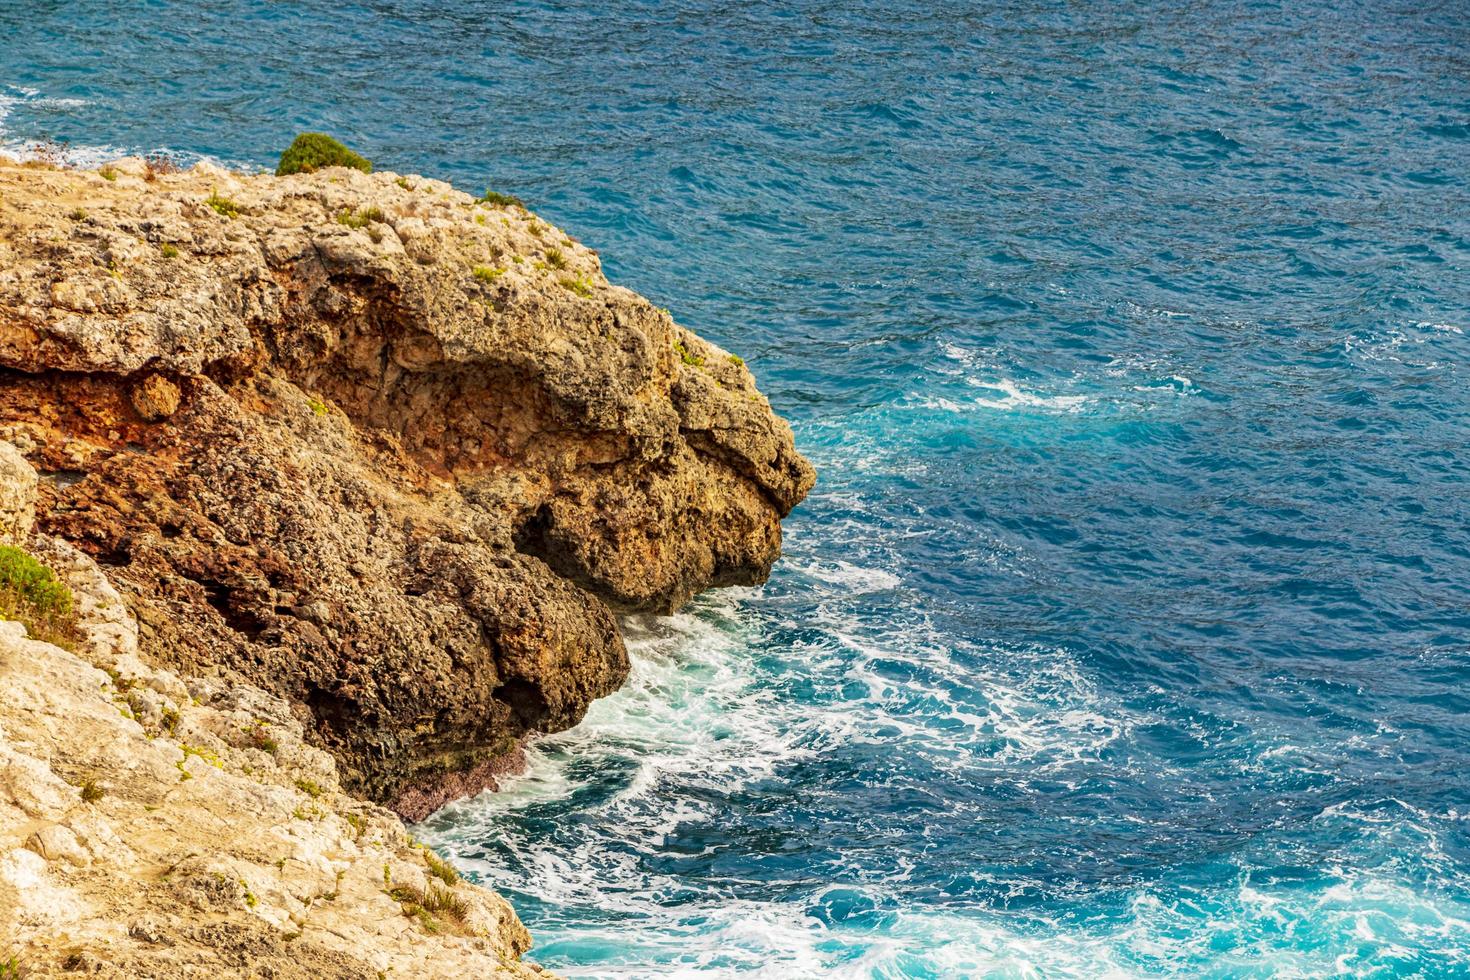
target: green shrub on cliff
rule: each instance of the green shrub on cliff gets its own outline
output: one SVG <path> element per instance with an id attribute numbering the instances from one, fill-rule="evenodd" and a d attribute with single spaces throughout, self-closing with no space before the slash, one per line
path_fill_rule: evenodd
<path id="1" fill-rule="evenodd" d="M 220 195 L 215 188 L 204 203 L 223 217 L 231 219 L 238 217 L 240 213 L 238 205 L 231 199 Z"/>
<path id="2" fill-rule="evenodd" d="M 425 849 L 424 856 L 429 875 L 442 881 L 445 885 L 452 887 L 459 883 L 460 877 L 458 873 L 453 867 L 430 850 Z"/>
<path id="3" fill-rule="evenodd" d="M 337 216 L 338 223 L 356 229 L 363 229 L 374 223 L 381 223 L 386 221 L 386 217 L 380 208 L 370 207 L 355 212 L 350 209 L 343 209 Z"/>
<path id="4" fill-rule="evenodd" d="M 704 358 L 700 355 L 695 354 L 690 351 L 682 341 L 676 340 L 673 345 L 683 364 L 695 367 L 701 367 L 704 363 Z"/>
<path id="5" fill-rule="evenodd" d="M 339 166 L 353 168 L 369 174 L 373 171 L 371 162 L 328 135 L 320 133 L 303 133 L 298 135 L 291 145 L 282 155 L 276 172 L 277 176 L 299 173 L 310 173 L 326 167 Z"/>
<path id="6" fill-rule="evenodd" d="M 63 646 L 69 646 L 76 640 L 76 622 L 73 597 L 69 588 L 57 579 L 53 571 L 20 548 L 4 546 L 0 548 L 0 617 L 21 622 L 33 638 Z"/>
<path id="7" fill-rule="evenodd" d="M 589 297 L 593 295 L 593 289 L 591 283 L 584 277 L 563 276 L 557 281 L 566 289 L 582 297 Z"/>
<path id="8" fill-rule="evenodd" d="M 524 207 L 522 201 L 516 197 L 487 189 L 483 195 L 479 198 L 479 202 L 504 207 Z"/>

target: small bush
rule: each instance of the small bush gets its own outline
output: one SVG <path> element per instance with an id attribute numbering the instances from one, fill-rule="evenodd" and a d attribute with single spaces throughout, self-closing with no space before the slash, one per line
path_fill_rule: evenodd
<path id="1" fill-rule="evenodd" d="M 149 153 L 144 159 L 145 171 L 144 177 L 147 182 L 154 182 L 158 177 L 177 173 L 182 169 L 180 165 L 172 155 L 162 152 Z"/>
<path id="2" fill-rule="evenodd" d="M 308 398 L 308 404 L 312 412 L 319 416 L 326 416 L 329 412 L 327 405 L 321 400 L 314 397 Z"/>
<path id="3" fill-rule="evenodd" d="M 248 737 L 250 746 L 266 752 L 271 755 L 276 755 L 279 749 L 277 741 L 271 737 L 264 722 L 257 720 L 253 726 L 245 728 L 244 732 Z"/>
<path id="4" fill-rule="evenodd" d="M 504 207 L 524 207 L 523 202 L 518 198 L 511 195 L 503 194 L 487 188 L 484 194 L 479 198 L 479 202 Z"/>
<path id="5" fill-rule="evenodd" d="M 734 354 L 730 354 L 728 357 L 728 362 L 737 367 L 742 367 L 746 364 L 741 356 Z"/>
<path id="6" fill-rule="evenodd" d="M 674 341 L 674 349 L 679 355 L 682 362 L 687 365 L 697 367 L 703 366 L 704 362 L 704 358 L 689 351 L 682 341 Z"/>
<path id="7" fill-rule="evenodd" d="M 89 778 L 80 785 L 81 799 L 85 802 L 89 804 L 95 803 L 101 800 L 105 794 L 95 780 Z"/>
<path id="8" fill-rule="evenodd" d="M 418 919 L 428 932 L 437 932 L 441 917 L 457 928 L 464 929 L 469 910 L 466 902 L 449 888 L 436 881 L 431 881 L 424 890 L 406 886 L 392 887 L 389 893 L 392 898 L 400 903 L 405 914 Z"/>
<path id="9" fill-rule="evenodd" d="M 424 850 L 424 856 L 429 874 L 451 887 L 455 886 L 461 880 L 458 872 L 447 862 L 441 859 L 432 850 Z"/>
<path id="10" fill-rule="evenodd" d="M 0 980 L 20 980 L 27 975 L 22 968 L 18 960 L 14 955 L 0 962 Z"/>
<path id="11" fill-rule="evenodd" d="M 554 248 L 548 248 L 546 251 L 546 262 L 551 268 L 562 269 L 566 268 L 567 262 L 564 254 L 560 249 Z"/>
<path id="12" fill-rule="evenodd" d="M 69 143 L 65 141 L 59 141 L 48 137 L 44 137 L 28 148 L 31 161 L 45 167 L 50 167 L 60 169 L 66 169 L 69 152 Z"/>
<path id="13" fill-rule="evenodd" d="M 400 176 L 394 182 L 402 189 L 411 191 L 413 189 L 406 177 Z"/>
<path id="14" fill-rule="evenodd" d="M 323 792 L 321 786 L 314 781 L 306 778 L 296 780 L 295 784 L 298 789 L 312 798 L 317 798 L 321 796 Z"/>
<path id="15" fill-rule="evenodd" d="M 568 276 L 559 279 L 560 285 L 572 292 L 583 297 L 589 297 L 594 293 L 591 284 L 584 278 L 575 278 Z"/>
<path id="16" fill-rule="evenodd" d="M 171 244 L 163 244 L 160 249 L 162 257 L 166 259 L 170 259 L 177 258 L 180 253 L 178 248 Z"/>
<path id="17" fill-rule="evenodd" d="M 301 133 L 282 155 L 276 172 L 277 176 L 299 173 L 311 173 L 322 168 L 337 166 L 352 168 L 367 173 L 373 172 L 371 162 L 328 135 L 319 133 Z"/>
<path id="18" fill-rule="evenodd" d="M 116 170 L 112 166 L 107 166 L 102 168 L 98 171 L 100 176 L 104 179 L 110 182 L 116 181 L 118 175 Z"/>
<path id="19" fill-rule="evenodd" d="M 231 219 L 238 217 L 240 213 L 238 205 L 230 199 L 219 195 L 216 188 L 204 203 L 222 216 Z"/>
<path id="20" fill-rule="evenodd" d="M 53 571 L 20 548 L 5 546 L 0 548 L 0 618 L 22 622 L 32 638 L 68 647 L 78 639 L 73 597 L 69 588 L 57 579 Z"/>
<path id="21" fill-rule="evenodd" d="M 84 221 L 87 217 L 87 212 L 79 207 L 70 212 L 70 218 L 75 221 Z"/>
<path id="22" fill-rule="evenodd" d="M 493 282 L 504 274 L 505 268 L 494 268 L 483 265 L 478 265 L 473 268 L 472 273 L 477 280 L 484 282 Z"/>
<path id="23" fill-rule="evenodd" d="M 357 229 L 362 229 L 373 223 L 383 223 L 386 219 L 384 213 L 378 207 L 371 207 L 354 212 L 347 208 L 338 214 L 337 222 L 346 226 Z"/>

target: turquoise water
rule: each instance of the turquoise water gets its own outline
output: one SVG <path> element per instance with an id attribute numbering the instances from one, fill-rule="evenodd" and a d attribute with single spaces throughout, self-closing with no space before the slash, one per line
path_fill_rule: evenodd
<path id="1" fill-rule="evenodd" d="M 627 690 L 596 705 L 582 727 L 534 746 L 530 773 L 501 794 L 452 806 L 420 829 L 463 868 L 509 893 L 537 938 L 539 960 L 578 977 L 1470 976 L 1470 55 L 1470 13 L 1461 3 L 749 4 L 522 5 L 207 1 L 202 3 L 0 4 L 0 144 L 57 136 L 82 156 L 159 148 L 266 166 L 299 128 L 331 130 L 385 166 L 513 192 L 600 250 L 609 273 L 748 360 L 822 476 L 788 526 L 787 556 L 766 588 L 712 593 L 678 616 L 628 622 L 636 668 Z"/>

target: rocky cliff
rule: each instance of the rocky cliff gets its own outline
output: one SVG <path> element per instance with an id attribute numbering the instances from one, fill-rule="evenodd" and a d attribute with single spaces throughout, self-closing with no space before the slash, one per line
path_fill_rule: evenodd
<path id="1" fill-rule="evenodd" d="M 95 562 L 63 541 L 32 533 L 35 473 L 10 446 L 0 442 L 0 545 L 21 545 L 47 562 L 70 588 L 78 623 L 66 649 L 30 638 L 19 620 L 0 623 L 0 959 L 0 978 L 86 975 L 117 980 L 240 977 L 310 980 L 491 977 L 528 980 L 550 976 L 520 960 L 531 939 L 508 905 L 495 894 L 458 880 L 452 869 L 412 842 L 395 814 L 343 794 L 332 757 L 307 744 L 288 704 L 245 683 L 182 676 L 144 663 L 139 656 L 136 623 Z"/>
<path id="2" fill-rule="evenodd" d="M 165 174 L 128 159 L 96 173 L 0 164 L 0 431 L 41 473 L 35 516 L 40 533 L 71 544 L 100 565 L 136 618 L 142 660 L 185 675 L 247 682 L 279 698 L 312 743 L 335 756 L 343 787 L 417 818 L 447 799 L 488 785 L 527 733 L 565 728 L 623 680 L 628 664 L 613 612 L 674 609 L 703 587 L 762 581 L 780 548 L 780 521 L 810 488 L 814 476 L 740 359 L 696 337 L 638 295 L 606 282 L 595 253 L 516 205 L 483 202 L 432 179 L 334 169 L 286 177 L 237 175 L 207 166 Z"/>

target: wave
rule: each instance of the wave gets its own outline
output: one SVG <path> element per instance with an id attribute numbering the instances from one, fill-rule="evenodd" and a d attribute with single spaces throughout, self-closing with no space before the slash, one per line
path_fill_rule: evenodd
<path id="1" fill-rule="evenodd" d="M 84 99 L 46 96 L 36 88 L 13 85 L 0 87 L 0 154 L 22 161 L 40 159 L 70 167 L 93 168 L 124 157 L 157 155 L 166 156 L 185 167 L 204 161 L 236 172 L 252 172 L 262 169 L 255 164 L 241 161 L 227 161 L 213 156 L 162 145 L 148 147 L 119 145 L 106 143 L 82 144 L 54 141 L 32 124 L 26 127 L 30 136 L 12 132 L 10 122 L 19 111 L 31 115 L 42 113 L 55 115 L 86 108 L 94 103 Z"/>

